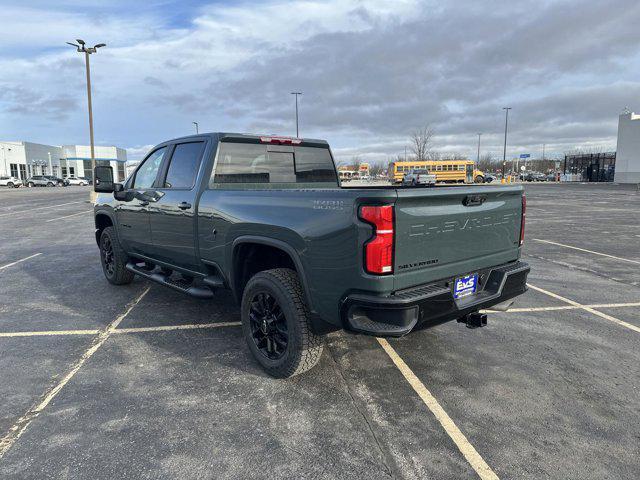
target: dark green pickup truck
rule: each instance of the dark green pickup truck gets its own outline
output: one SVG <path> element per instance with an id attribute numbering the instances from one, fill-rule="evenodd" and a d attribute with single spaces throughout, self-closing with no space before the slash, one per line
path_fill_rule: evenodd
<path id="1" fill-rule="evenodd" d="M 228 290 L 241 305 L 242 328 L 252 354 L 271 375 L 284 378 L 306 371 L 316 364 L 322 352 L 322 335 L 336 329 L 378 336 L 402 336 L 413 330 L 456 319 L 470 327 L 485 325 L 487 316 L 478 311 L 489 307 L 505 308 L 514 297 L 525 292 L 529 266 L 519 261 L 524 229 L 525 199 L 521 186 L 456 186 L 427 189 L 384 186 L 341 188 L 328 143 L 320 140 L 218 133 L 179 138 L 157 145 L 123 184 L 114 183 L 111 167 L 96 167 L 95 191 L 100 192 L 95 207 L 95 232 L 105 276 L 112 284 L 127 284 L 138 275 L 198 298 L 213 298 L 214 290 Z"/>

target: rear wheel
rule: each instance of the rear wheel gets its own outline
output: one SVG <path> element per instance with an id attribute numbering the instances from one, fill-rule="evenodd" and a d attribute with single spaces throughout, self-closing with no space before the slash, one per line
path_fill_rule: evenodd
<path id="1" fill-rule="evenodd" d="M 49 182 L 45 185 L 48 187 L 52 187 L 55 185 L 51 182 Z"/>
<path id="2" fill-rule="evenodd" d="M 14 183 L 12 182 L 8 182 L 7 185 L 7 187 L 12 188 L 14 187 Z"/>
<path id="3" fill-rule="evenodd" d="M 249 348 L 254 357 L 269 374 L 277 378 L 288 378 L 304 372 L 316 365 L 321 356 L 323 348 L 322 336 L 314 334 L 311 328 L 310 315 L 299 279 L 295 271 L 283 268 L 261 271 L 250 279 L 243 294 L 241 309 L 243 332 Z"/>
<path id="4" fill-rule="evenodd" d="M 80 182 L 79 185 L 80 186 L 85 186 L 85 183 L 84 182 Z"/>
<path id="5" fill-rule="evenodd" d="M 121 247 L 117 238 L 115 230 L 111 225 L 102 231 L 100 238 L 100 254 L 101 262 L 104 274 L 108 281 L 115 285 L 122 285 L 131 283 L 134 277 L 133 273 L 126 269 L 126 264 L 129 258 Z"/>
<path id="6" fill-rule="evenodd" d="M 31 188 L 35 186 L 36 185 L 32 182 L 28 182 L 27 186 Z"/>

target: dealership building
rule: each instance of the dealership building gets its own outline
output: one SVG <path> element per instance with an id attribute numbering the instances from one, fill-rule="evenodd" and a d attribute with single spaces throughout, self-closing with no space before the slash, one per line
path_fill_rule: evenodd
<path id="1" fill-rule="evenodd" d="M 61 177 L 81 177 L 92 178 L 90 146 L 72 145 L 54 146 L 22 141 L 0 141 L 0 176 L 13 176 L 25 181 L 29 176 L 40 175 L 51 175 Z M 114 173 L 115 181 L 120 182 L 125 179 L 127 155 L 124 149 L 113 146 L 94 146 L 96 165 L 112 166 Z"/>
<path id="2" fill-rule="evenodd" d="M 619 116 L 617 144 L 617 153 L 615 175 L 615 182 L 622 183 L 640 183 L 640 115 L 634 113 L 627 110 Z"/>

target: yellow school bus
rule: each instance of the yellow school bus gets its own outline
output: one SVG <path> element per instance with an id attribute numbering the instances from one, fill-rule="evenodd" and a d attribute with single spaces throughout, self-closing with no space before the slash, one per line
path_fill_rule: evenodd
<path id="1" fill-rule="evenodd" d="M 436 161 L 430 160 L 428 161 L 401 161 L 393 162 L 389 169 L 390 180 L 394 183 L 401 183 L 404 174 L 415 169 L 426 169 L 431 173 L 436 175 L 436 181 L 439 183 L 484 183 L 484 173 L 475 168 L 475 163 L 471 160 L 448 160 Z"/>

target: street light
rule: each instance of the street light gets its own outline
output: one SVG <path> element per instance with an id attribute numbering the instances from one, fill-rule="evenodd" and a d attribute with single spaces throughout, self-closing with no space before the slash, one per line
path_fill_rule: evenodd
<path id="1" fill-rule="evenodd" d="M 196 133 L 197 134 L 199 134 L 199 126 L 198 122 L 195 122 L 195 121 L 191 123 L 195 125 Z"/>
<path id="2" fill-rule="evenodd" d="M 477 155 L 477 163 L 479 163 L 480 155 L 480 147 L 481 137 L 482 133 L 478 133 L 478 138 Z"/>
<path id="3" fill-rule="evenodd" d="M 81 39 L 76 39 L 77 44 L 69 42 L 66 43 L 76 48 L 77 52 L 85 54 L 86 75 L 87 87 L 88 108 L 89 120 L 90 143 L 91 159 L 91 178 L 93 179 L 96 166 L 95 158 L 94 141 L 93 121 L 92 114 L 91 82 L 90 77 L 90 62 L 89 55 L 96 53 L 98 48 L 101 48 L 107 46 L 103 42 L 92 47 L 86 47 L 85 41 Z M 91 189 L 90 198 L 92 202 L 95 202 L 96 193 Z"/>
<path id="4" fill-rule="evenodd" d="M 513 108 L 511 107 L 503 107 L 503 110 L 505 110 L 505 125 L 504 146 L 503 155 L 502 176 L 503 180 L 504 180 L 506 161 L 506 152 L 507 140 L 508 122 L 508 118 L 509 110 Z"/>
<path id="5" fill-rule="evenodd" d="M 296 138 L 299 138 L 299 127 L 298 106 L 298 96 L 303 94 L 301 93 L 303 92 L 291 92 L 292 95 L 295 95 L 295 107 L 296 127 Z"/>

